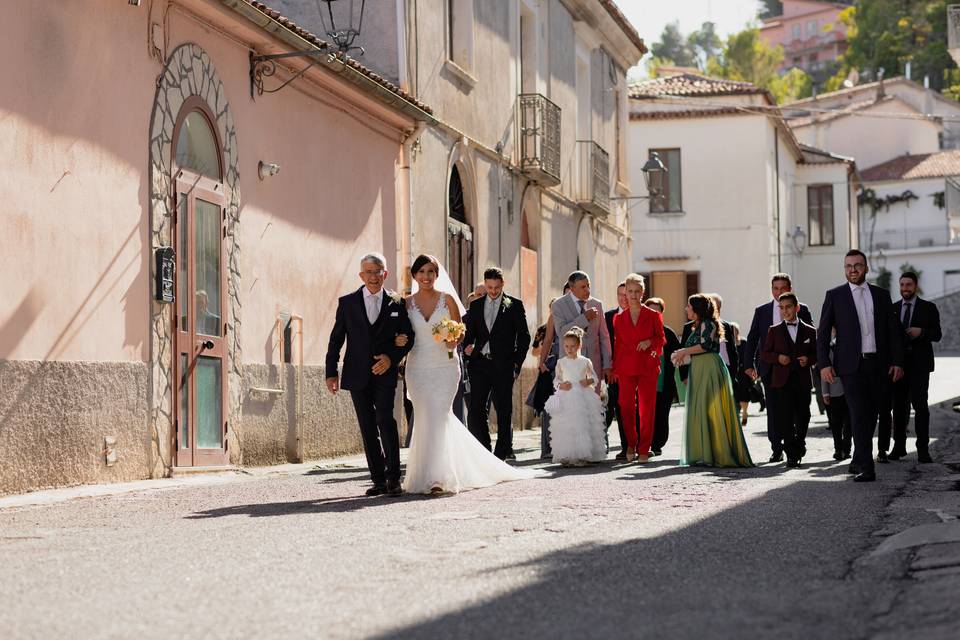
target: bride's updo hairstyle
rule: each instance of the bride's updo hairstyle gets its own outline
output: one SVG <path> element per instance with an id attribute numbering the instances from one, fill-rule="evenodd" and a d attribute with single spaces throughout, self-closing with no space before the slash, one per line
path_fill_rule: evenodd
<path id="1" fill-rule="evenodd" d="M 432 264 L 436 267 L 438 275 L 440 271 L 438 260 L 433 256 L 424 254 L 420 254 L 414 261 L 411 267 L 411 274 L 414 278 L 418 272 L 427 264 Z"/>

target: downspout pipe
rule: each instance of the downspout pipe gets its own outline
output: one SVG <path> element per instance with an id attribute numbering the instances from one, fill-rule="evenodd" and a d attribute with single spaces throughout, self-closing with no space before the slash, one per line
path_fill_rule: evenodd
<path id="1" fill-rule="evenodd" d="M 781 273 L 782 269 L 781 234 L 781 214 L 780 173 L 779 150 L 779 133 L 776 127 L 774 127 L 775 145 L 775 189 L 776 205 L 775 209 L 776 223 L 776 271 Z"/>

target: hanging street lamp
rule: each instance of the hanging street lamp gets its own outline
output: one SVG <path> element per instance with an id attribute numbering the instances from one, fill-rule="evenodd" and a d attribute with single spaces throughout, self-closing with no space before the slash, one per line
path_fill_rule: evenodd
<path id="1" fill-rule="evenodd" d="M 326 35 L 336 46 L 340 53 L 347 54 L 353 50 L 359 50 L 359 55 L 364 55 L 364 48 L 358 45 L 354 46 L 354 42 L 361 32 L 365 5 L 365 0 L 318 0 L 318 7 L 322 26 Z M 324 9 L 320 6 L 321 2 L 326 5 L 326 17 L 324 13 Z"/>

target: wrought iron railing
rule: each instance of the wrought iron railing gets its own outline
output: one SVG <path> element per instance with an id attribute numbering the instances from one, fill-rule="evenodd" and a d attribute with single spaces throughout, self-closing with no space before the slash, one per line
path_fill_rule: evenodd
<path id="1" fill-rule="evenodd" d="M 577 140 L 578 168 L 577 187 L 577 202 L 584 208 L 592 213 L 599 215 L 609 214 L 610 202 L 609 158 L 607 152 L 592 140 Z"/>
<path id="2" fill-rule="evenodd" d="M 520 127 L 519 132 L 521 170 L 532 179 L 544 185 L 553 186 L 560 183 L 561 131 L 560 108 L 541 94 L 520 94 L 518 101 Z"/>
<path id="3" fill-rule="evenodd" d="M 945 225 L 934 227 L 905 227 L 901 228 L 876 230 L 872 232 L 872 239 L 870 230 L 863 230 L 861 234 L 861 245 L 867 247 L 871 247 L 875 251 L 905 250 L 926 248 L 947 247 L 953 247 L 960 244 L 960 239 L 956 229 Z"/>

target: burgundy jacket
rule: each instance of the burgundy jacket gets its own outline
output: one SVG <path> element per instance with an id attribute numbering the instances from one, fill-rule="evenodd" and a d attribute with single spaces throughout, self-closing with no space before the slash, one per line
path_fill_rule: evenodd
<path id="1" fill-rule="evenodd" d="M 770 327 L 763 345 L 760 356 L 762 361 L 771 365 L 771 388 L 781 388 L 787 385 L 792 372 L 800 371 L 799 382 L 802 388 L 809 390 L 812 386 L 810 367 L 817 363 L 817 352 L 816 329 L 799 319 L 796 344 L 790 338 L 788 328 L 785 321 Z M 778 361 L 778 355 L 788 355 L 791 360 L 789 365 L 781 365 Z M 797 359 L 802 356 L 806 356 L 808 360 L 806 367 L 801 367 Z"/>

